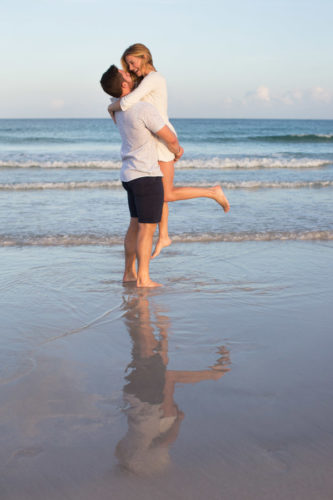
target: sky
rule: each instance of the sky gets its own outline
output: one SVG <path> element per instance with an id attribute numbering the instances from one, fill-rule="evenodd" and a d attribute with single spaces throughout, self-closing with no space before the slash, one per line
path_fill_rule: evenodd
<path id="1" fill-rule="evenodd" d="M 150 48 L 156 68 L 166 77 L 169 96 L 168 106 L 170 118 L 296 118 L 333 119 L 333 0 L 74 0 L 0 0 L 1 63 L 0 94 L 0 118 L 107 118 L 108 97 L 102 90 L 99 83 L 102 73 L 113 63 L 119 65 L 121 54 L 131 43 L 142 42 Z"/>

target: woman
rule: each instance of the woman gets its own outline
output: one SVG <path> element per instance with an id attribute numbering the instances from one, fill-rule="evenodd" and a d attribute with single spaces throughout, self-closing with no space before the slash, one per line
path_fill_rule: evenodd
<path id="1" fill-rule="evenodd" d="M 108 109 L 111 115 L 116 111 L 125 111 L 140 100 L 152 103 L 156 108 L 170 129 L 175 132 L 175 131 L 168 118 L 167 107 L 167 91 L 166 82 L 163 76 L 154 68 L 152 56 L 148 48 L 144 44 L 136 43 L 124 51 L 121 61 L 124 70 L 130 73 L 138 86 L 128 95 L 112 103 Z M 229 203 L 220 186 L 216 186 L 208 188 L 186 187 L 175 187 L 173 183 L 174 175 L 174 164 L 183 153 L 182 147 L 177 155 L 173 155 L 162 141 L 158 139 L 157 144 L 158 159 L 160 167 L 163 174 L 164 198 L 165 202 L 163 208 L 162 218 L 159 227 L 159 238 L 152 256 L 152 258 L 156 257 L 163 248 L 171 244 L 171 240 L 168 234 L 168 207 L 167 202 L 204 197 L 212 198 L 220 204 L 225 212 L 229 211 Z"/>

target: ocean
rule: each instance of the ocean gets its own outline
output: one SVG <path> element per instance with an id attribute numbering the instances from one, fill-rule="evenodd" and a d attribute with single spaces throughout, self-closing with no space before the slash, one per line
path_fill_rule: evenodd
<path id="1" fill-rule="evenodd" d="M 236 120 L 214 119 L 172 119 L 185 151 L 183 158 L 176 164 L 175 185 L 206 186 L 221 183 L 232 206 L 226 217 L 211 200 L 197 200 L 170 203 L 169 229 L 175 242 L 212 241 L 281 240 L 290 239 L 331 240 L 333 236 L 333 120 Z M 41 245 L 45 246 L 112 245 L 121 243 L 128 220 L 126 196 L 119 182 L 120 146 L 118 131 L 110 119 L 13 119 L 0 121 L 0 206 L 1 210 L 0 231 L 0 246 Z"/>
<path id="2" fill-rule="evenodd" d="M 210 198 L 169 203 L 169 230 L 173 243 L 151 262 L 150 277 L 164 286 L 155 288 L 138 288 L 133 284 L 123 284 L 123 240 L 129 219 L 126 195 L 119 181 L 119 135 L 111 119 L 0 120 L 0 252 L 2 267 L 0 279 L 1 334 L 0 339 L 0 500 L 103 500 L 107 499 L 212 500 L 332 500 L 332 466 L 333 460 L 332 319 L 333 283 L 333 121 L 180 119 L 172 120 L 186 154 L 176 165 L 175 184 L 199 186 L 221 183 L 232 207 L 227 214 Z"/>

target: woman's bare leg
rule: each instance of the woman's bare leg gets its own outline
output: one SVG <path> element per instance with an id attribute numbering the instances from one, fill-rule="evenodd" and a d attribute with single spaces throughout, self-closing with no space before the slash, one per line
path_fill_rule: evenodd
<path id="1" fill-rule="evenodd" d="M 163 204 L 163 208 L 161 220 L 159 224 L 159 236 L 154 251 L 152 255 L 152 258 L 154 258 L 159 255 L 159 254 L 163 248 L 169 246 L 172 242 L 169 236 L 168 231 L 168 218 L 169 212 L 168 203 L 164 202 Z"/>
<path id="2" fill-rule="evenodd" d="M 188 186 L 184 187 L 175 187 L 173 184 L 173 177 L 172 179 L 165 174 L 163 185 L 164 185 L 164 200 L 167 202 L 184 200 L 204 197 L 213 199 L 222 206 L 224 212 L 228 212 L 230 208 L 230 205 L 220 185 L 218 185 L 205 188 L 201 187 L 192 187 Z"/>
<path id="3" fill-rule="evenodd" d="M 223 208 L 224 212 L 228 212 L 230 208 L 230 205 L 220 185 L 205 188 L 201 187 L 192 187 L 188 186 L 184 187 L 175 187 L 173 183 L 174 179 L 174 162 L 159 162 L 160 167 L 163 174 L 164 200 L 165 201 L 164 206 L 169 202 L 205 197 L 213 199 Z M 171 240 L 168 234 L 168 213 L 167 211 L 165 217 L 162 217 L 159 227 L 159 239 L 156 245 L 152 258 L 156 257 L 161 252 L 162 248 L 171 244 Z"/>
<path id="4" fill-rule="evenodd" d="M 152 258 L 154 258 L 159 255 L 159 254 L 163 248 L 169 246 L 172 242 L 169 236 L 168 231 L 168 217 L 169 213 L 168 204 L 164 201 L 163 207 L 162 216 L 161 220 L 159 224 L 159 237 L 152 255 Z M 170 162 L 159 162 L 160 167 L 163 174 L 165 176 L 172 177 L 172 182 L 173 184 L 174 168 L 174 161 Z M 164 176 L 163 178 L 163 186 L 165 191 L 164 182 Z"/>

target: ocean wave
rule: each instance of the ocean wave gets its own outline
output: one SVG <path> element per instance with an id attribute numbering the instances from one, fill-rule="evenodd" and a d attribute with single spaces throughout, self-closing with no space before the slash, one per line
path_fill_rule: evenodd
<path id="1" fill-rule="evenodd" d="M 29 183 L 0 184 L 0 191 L 24 191 L 47 190 L 64 190 L 87 189 L 113 189 L 121 187 L 121 181 L 83 181 L 79 182 L 73 181 L 71 182 L 51 182 Z"/>
<path id="2" fill-rule="evenodd" d="M 60 169 L 87 169 L 98 170 L 102 169 L 111 170 L 119 170 L 121 167 L 121 161 L 104 160 L 80 161 L 71 160 L 65 161 L 33 161 L 35 160 L 19 161 L 11 160 L 9 161 L 0 161 L 0 168 L 23 168 Z"/>
<path id="3" fill-rule="evenodd" d="M 333 134 L 287 134 L 285 135 L 258 136 L 250 137 L 248 138 L 251 140 L 269 142 L 308 142 L 312 143 L 323 142 L 333 142 Z"/>
<path id="4" fill-rule="evenodd" d="M 221 136 L 223 135 L 217 136 L 208 135 L 201 137 L 199 136 L 195 137 L 195 144 L 210 144 L 231 143 L 242 142 L 248 138 L 246 137 L 239 137 Z M 188 144 L 191 147 L 193 143 L 193 135 L 189 135 L 187 136 L 183 134 L 180 138 L 180 142 L 184 145 L 185 150 Z"/>
<path id="5" fill-rule="evenodd" d="M 333 181 L 306 181 L 302 182 L 298 181 L 292 182 L 268 182 L 246 181 L 242 181 L 244 182 L 234 183 L 228 182 L 223 184 L 223 188 L 228 189 L 245 189 L 249 190 L 266 189 L 316 189 L 329 187 L 333 187 Z"/>
<path id="6" fill-rule="evenodd" d="M 7 144 L 35 144 L 33 143 L 42 144 L 68 144 L 72 143 L 83 142 L 82 140 L 63 137 L 57 137 L 27 136 L 23 136 L 19 137 L 15 136 L 0 136 L 0 143 Z"/>
<path id="7" fill-rule="evenodd" d="M 303 231 L 299 232 L 295 231 L 284 232 L 276 231 L 268 232 L 209 233 L 184 233 L 177 235 L 173 235 L 172 239 L 174 243 L 202 243 L 225 242 L 237 242 L 237 243 L 254 241 L 258 242 L 281 241 L 333 241 L 333 231 Z M 84 246 L 111 246 L 123 244 L 123 236 L 115 235 L 109 235 L 101 236 L 90 234 L 69 235 L 52 235 L 8 236 L 4 235 L 0 236 L 0 247 L 24 247 L 29 246 L 52 247 L 63 246 L 67 247 Z"/>
<path id="8" fill-rule="evenodd" d="M 79 181 L 57 182 L 20 183 L 8 183 L 0 184 L 0 191 L 29 191 L 52 190 L 100 189 L 119 189 L 122 185 L 120 180 L 106 181 Z M 227 182 L 223 183 L 223 189 L 235 190 L 239 189 L 249 190 L 272 189 L 316 189 L 333 187 L 333 181 L 307 181 L 302 182 L 298 181 L 294 182 L 272 182 L 250 181 L 243 181 L 241 182 Z M 207 187 L 211 185 L 206 182 L 191 182 L 191 187 Z M 175 183 L 176 187 L 182 186 L 182 183 Z"/>
<path id="9" fill-rule="evenodd" d="M 333 134 L 293 134 L 246 136 L 232 136 L 222 135 L 218 131 L 217 135 L 212 134 L 202 136 L 198 135 L 195 139 L 195 143 L 210 144 L 217 144 L 249 141 L 264 142 L 306 143 L 328 143 L 333 142 Z M 120 144 L 120 140 L 118 136 L 113 137 L 107 136 L 103 137 L 84 137 L 80 136 L 76 137 L 31 135 L 32 136 L 20 136 L 0 135 L 0 143 L 7 144 L 60 144 L 84 144 L 88 143 L 105 144 L 115 143 Z M 191 145 L 193 142 L 193 136 L 184 134 L 182 137 L 182 143 Z M 6 132 L 5 129 L 0 132 Z"/>
<path id="10" fill-rule="evenodd" d="M 287 134 L 285 135 L 279 135 L 257 136 L 230 137 L 226 136 L 213 136 L 197 137 L 196 140 L 197 143 L 210 143 L 214 144 L 234 142 L 254 141 L 259 142 L 274 142 L 297 143 L 320 143 L 333 142 L 333 134 Z M 188 142 L 190 143 L 193 141 L 189 137 Z M 186 138 L 184 142 L 186 145 Z"/>
<path id="11" fill-rule="evenodd" d="M 319 168 L 332 164 L 332 160 L 307 158 L 293 158 L 289 159 L 285 158 L 259 157 L 225 158 L 214 157 L 199 159 L 197 158 L 183 159 L 176 163 L 176 169 L 215 169 L 219 170 L 232 169 L 278 169 L 282 168 L 286 169 Z M 34 168 L 57 169 L 74 169 L 119 170 L 121 166 L 121 161 L 105 160 L 101 160 L 83 161 L 79 160 L 57 161 L 33 161 L 35 160 L 19 161 L 11 160 L 9 161 L 0 161 L 0 168 Z"/>
<path id="12" fill-rule="evenodd" d="M 80 246 L 110 246 L 123 244 L 123 236 L 100 236 L 92 234 L 59 234 L 57 235 L 32 235 L 12 236 L 0 235 L 0 247 L 10 247 L 17 246 L 21 247 L 30 246 L 52 247 L 63 246 L 67 247 Z"/>
<path id="13" fill-rule="evenodd" d="M 259 157 L 227 158 L 219 158 L 215 157 L 210 159 L 184 159 L 177 162 L 177 168 L 210 169 L 246 169 L 278 169 L 282 168 L 286 169 L 317 168 L 323 167 L 332 163 L 333 162 L 325 159 L 301 158 L 293 158 L 289 159 L 285 158 Z"/>
<path id="14" fill-rule="evenodd" d="M 76 137 L 42 136 L 38 135 L 32 136 L 0 136 L 0 143 L 5 145 L 9 144 L 13 145 L 26 144 L 31 144 L 44 145 L 55 144 L 59 145 L 63 144 L 67 145 L 68 144 L 112 144 L 120 144 L 120 140 L 118 136 L 112 137 L 109 136 L 105 137 L 87 137 L 85 138 L 81 136 Z"/>
<path id="15" fill-rule="evenodd" d="M 328 241 L 333 240 L 333 231 L 303 231 L 299 232 L 295 231 L 289 231 L 285 232 L 279 231 L 269 231 L 267 232 L 251 232 L 229 233 L 203 233 L 199 234 L 187 233 L 183 233 L 180 235 L 174 235 L 172 238 L 173 242 L 182 242 L 187 243 L 202 242 L 206 243 L 213 242 L 235 242 L 258 241 L 282 241 L 295 240 L 312 241 L 321 240 Z"/>
<path id="16" fill-rule="evenodd" d="M 284 182 L 275 182 L 253 181 L 229 182 L 221 182 L 223 189 L 236 190 L 238 189 L 243 190 L 275 189 L 317 189 L 324 188 L 333 187 L 333 181 L 329 180 L 324 181 L 306 181 Z M 208 187 L 211 185 L 206 182 L 191 182 L 191 186 L 196 187 Z M 174 183 L 176 187 L 183 184 L 178 183 Z"/>

